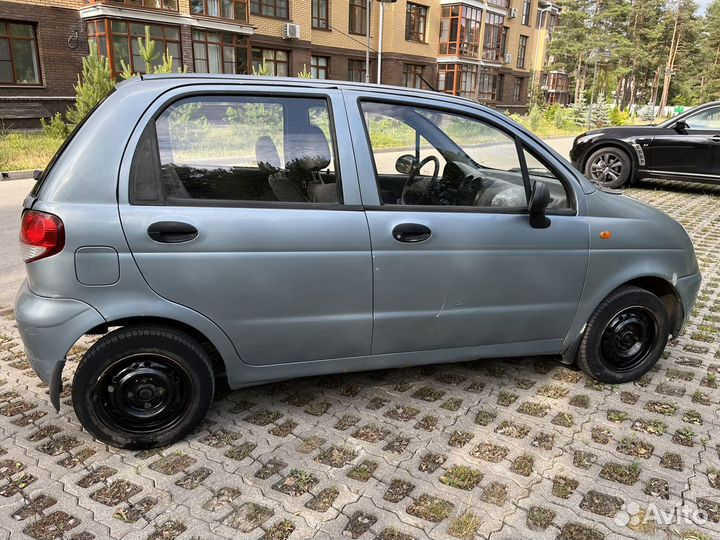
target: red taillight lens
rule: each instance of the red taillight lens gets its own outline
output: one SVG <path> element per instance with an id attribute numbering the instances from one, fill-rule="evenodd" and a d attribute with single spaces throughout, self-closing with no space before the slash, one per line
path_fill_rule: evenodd
<path id="1" fill-rule="evenodd" d="M 65 241 L 63 221 L 55 215 L 37 211 L 29 210 L 23 212 L 20 231 L 20 244 L 23 260 L 28 263 L 50 256 L 59 252 L 63 249 Z"/>

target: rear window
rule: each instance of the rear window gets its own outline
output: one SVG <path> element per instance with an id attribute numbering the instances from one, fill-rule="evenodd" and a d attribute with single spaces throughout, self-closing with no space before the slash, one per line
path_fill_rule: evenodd
<path id="1" fill-rule="evenodd" d="M 133 204 L 193 205 L 239 203 L 341 203 L 340 176 L 336 165 L 335 144 L 328 104 L 325 99 L 260 96 L 198 96 L 178 101 L 170 105 L 145 130 L 134 156 L 130 199 Z"/>

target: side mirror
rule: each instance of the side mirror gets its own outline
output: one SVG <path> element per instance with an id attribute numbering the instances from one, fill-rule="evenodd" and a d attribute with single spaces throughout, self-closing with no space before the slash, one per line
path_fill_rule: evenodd
<path id="1" fill-rule="evenodd" d="M 532 187 L 530 198 L 528 205 L 529 215 L 529 222 L 531 227 L 541 229 L 548 228 L 551 223 L 550 219 L 546 216 L 546 211 L 551 199 L 548 187 L 545 183 L 534 181 Z"/>
<path id="2" fill-rule="evenodd" d="M 414 156 L 410 154 L 402 155 L 397 159 L 395 166 L 396 171 L 402 174 L 410 174 L 415 166 L 417 162 Z"/>
<path id="3" fill-rule="evenodd" d="M 685 135 L 690 128 L 689 124 L 683 120 L 679 120 L 674 124 L 674 128 L 677 132 Z"/>

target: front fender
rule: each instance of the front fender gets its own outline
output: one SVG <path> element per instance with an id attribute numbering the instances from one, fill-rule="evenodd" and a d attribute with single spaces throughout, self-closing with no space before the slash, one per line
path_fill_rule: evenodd
<path id="1" fill-rule="evenodd" d="M 587 197 L 589 218 L 590 248 L 588 267 L 585 284 L 576 316 L 564 344 L 564 350 L 568 351 L 576 343 L 592 313 L 605 297 L 617 288 L 632 281 L 649 278 L 660 278 L 672 287 L 676 296 L 684 302 L 682 307 L 687 317 L 687 308 L 694 302 L 693 281 L 686 287 L 689 291 L 679 290 L 675 285 L 684 278 L 698 274 L 698 267 L 691 241 L 681 225 L 660 211 L 624 195 L 612 195 L 599 191 Z"/>

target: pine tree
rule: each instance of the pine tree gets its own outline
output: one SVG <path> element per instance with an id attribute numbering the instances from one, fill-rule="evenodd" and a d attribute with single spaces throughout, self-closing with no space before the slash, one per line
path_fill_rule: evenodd
<path id="1" fill-rule="evenodd" d="M 145 34 L 144 38 L 139 37 L 137 38 L 140 55 L 144 61 L 146 74 L 169 74 L 175 72 L 173 65 L 173 58 L 166 49 L 161 55 L 162 63 L 159 65 L 155 65 L 157 59 L 160 54 L 156 49 L 158 44 L 151 39 L 149 26 L 145 26 Z M 120 76 L 124 79 L 128 79 L 137 75 L 125 61 L 121 59 L 121 65 L 122 71 Z M 184 67 L 180 72 L 185 72 Z"/>
<path id="2" fill-rule="evenodd" d="M 307 69 L 307 68 L 306 64 L 303 64 L 303 69 L 302 71 L 297 73 L 297 77 L 303 79 L 310 79 L 312 78 L 312 74 Z"/>
<path id="3" fill-rule="evenodd" d="M 76 98 L 75 104 L 67 113 L 67 120 L 71 125 L 75 125 L 82 121 L 87 114 L 106 96 L 113 90 L 115 85 L 111 73 L 108 59 L 99 55 L 96 48 L 91 48 L 90 54 L 82 60 L 83 66 L 82 73 L 78 78 L 78 82 L 75 86 Z"/>

